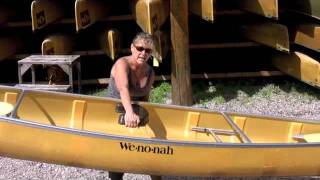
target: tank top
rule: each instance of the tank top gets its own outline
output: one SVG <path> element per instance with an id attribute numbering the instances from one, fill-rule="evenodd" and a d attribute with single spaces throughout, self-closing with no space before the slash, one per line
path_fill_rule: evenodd
<path id="1" fill-rule="evenodd" d="M 139 101 L 143 100 L 144 97 L 148 95 L 150 90 L 147 88 L 149 83 L 150 83 L 151 77 L 153 72 L 152 68 L 148 65 L 147 66 L 147 81 L 145 86 L 143 87 L 137 87 L 132 81 L 131 75 L 132 73 L 130 68 L 129 67 L 128 78 L 129 93 L 132 101 Z M 120 99 L 120 94 L 116 86 L 115 80 L 113 76 L 110 74 L 108 89 L 107 93 L 107 97 L 110 97 Z"/>

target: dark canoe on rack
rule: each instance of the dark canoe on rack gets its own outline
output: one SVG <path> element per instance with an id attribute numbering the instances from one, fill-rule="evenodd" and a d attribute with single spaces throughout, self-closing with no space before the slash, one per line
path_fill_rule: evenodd
<path id="1" fill-rule="evenodd" d="M 267 46 L 283 52 L 288 52 L 290 51 L 290 47 L 289 34 L 287 27 L 281 24 L 270 22 L 260 22 L 262 23 L 258 23 L 243 25 L 242 29 L 243 31 L 243 36 L 251 40 Z"/>
<path id="2" fill-rule="evenodd" d="M 92 25 L 98 21 L 103 19 L 107 17 L 110 7 L 107 1 L 105 2 L 97 0 L 76 0 L 75 3 L 75 13 L 76 27 L 76 31 L 80 31 L 81 29 L 85 29 Z"/>
<path id="3" fill-rule="evenodd" d="M 240 9 L 250 12 L 258 14 L 269 18 L 278 19 L 279 15 L 278 4 L 278 0 L 240 0 L 239 6 L 240 4 Z"/>
<path id="4" fill-rule="evenodd" d="M 149 122 L 144 126 L 137 128 L 128 128 L 118 123 L 119 114 L 114 110 L 119 100 L 72 94 L 29 90 L 0 86 L 0 101 L 11 104 L 14 108 L 11 113 L 5 112 L 0 118 L 0 155 L 15 158 L 90 168 L 139 173 L 166 175 L 203 176 L 293 176 L 320 175 L 320 125 L 319 121 L 289 119 L 256 115 L 222 112 L 194 108 L 146 103 L 138 104 L 149 112 Z"/>
<path id="5" fill-rule="evenodd" d="M 31 4 L 31 10 L 32 26 L 32 30 L 34 31 L 38 29 L 40 29 L 60 19 L 65 15 L 62 5 L 60 5 L 57 1 L 45 0 L 34 0 Z"/>
<path id="6" fill-rule="evenodd" d="M 320 18 L 320 1 L 318 0 L 284 0 L 281 2 L 284 8 L 288 11 L 294 12 L 300 14 L 314 18 L 319 20 Z"/>
<path id="7" fill-rule="evenodd" d="M 1 61 L 13 55 L 19 50 L 23 47 L 23 43 L 22 40 L 17 37 L 11 36 L 7 36 L 5 37 L 0 37 L 0 61 Z"/>
<path id="8" fill-rule="evenodd" d="M 45 55 L 64 55 L 71 54 L 72 50 L 73 52 L 74 41 L 74 37 L 71 36 L 66 34 L 54 34 L 47 36 L 43 41 L 41 46 L 42 54 Z"/>

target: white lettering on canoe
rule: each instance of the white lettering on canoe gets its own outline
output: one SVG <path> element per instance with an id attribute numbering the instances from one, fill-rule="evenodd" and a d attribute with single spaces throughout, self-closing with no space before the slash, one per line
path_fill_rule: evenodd
<path id="1" fill-rule="evenodd" d="M 134 144 L 132 143 L 120 142 L 120 148 L 123 150 L 128 151 L 132 151 L 146 153 L 162 154 L 173 155 L 173 148 L 169 146 L 164 147 L 160 146 L 156 146 L 140 145 Z"/>

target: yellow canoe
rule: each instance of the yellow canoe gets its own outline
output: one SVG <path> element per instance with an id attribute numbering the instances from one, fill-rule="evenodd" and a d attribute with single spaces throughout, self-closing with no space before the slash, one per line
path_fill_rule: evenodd
<path id="1" fill-rule="evenodd" d="M 83 167 L 116 171 L 164 175 L 205 176 L 289 176 L 320 175 L 320 137 L 320 122 L 309 120 L 299 120 L 224 112 L 217 112 L 208 110 L 177 106 L 146 103 L 138 103 L 149 112 L 149 123 L 145 126 L 137 128 L 127 128 L 117 123 L 119 114 L 115 112 L 116 105 L 119 101 L 113 99 L 63 93 L 19 89 L 11 87 L 0 86 L 0 101 L 12 104 L 15 109 L 7 116 L 0 116 L 0 155 L 10 157 L 60 164 Z"/>

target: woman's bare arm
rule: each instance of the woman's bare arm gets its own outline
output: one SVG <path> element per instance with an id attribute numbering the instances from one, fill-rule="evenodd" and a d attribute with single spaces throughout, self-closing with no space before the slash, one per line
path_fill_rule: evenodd
<path id="1" fill-rule="evenodd" d="M 139 123 L 139 118 L 133 111 L 131 104 L 131 100 L 129 90 L 129 82 L 128 78 L 129 68 L 126 61 L 119 59 L 116 63 L 113 70 L 113 76 L 115 80 L 115 83 L 120 94 L 121 101 L 123 105 L 126 112 L 125 119 L 126 126 L 131 127 L 136 127 Z"/>

